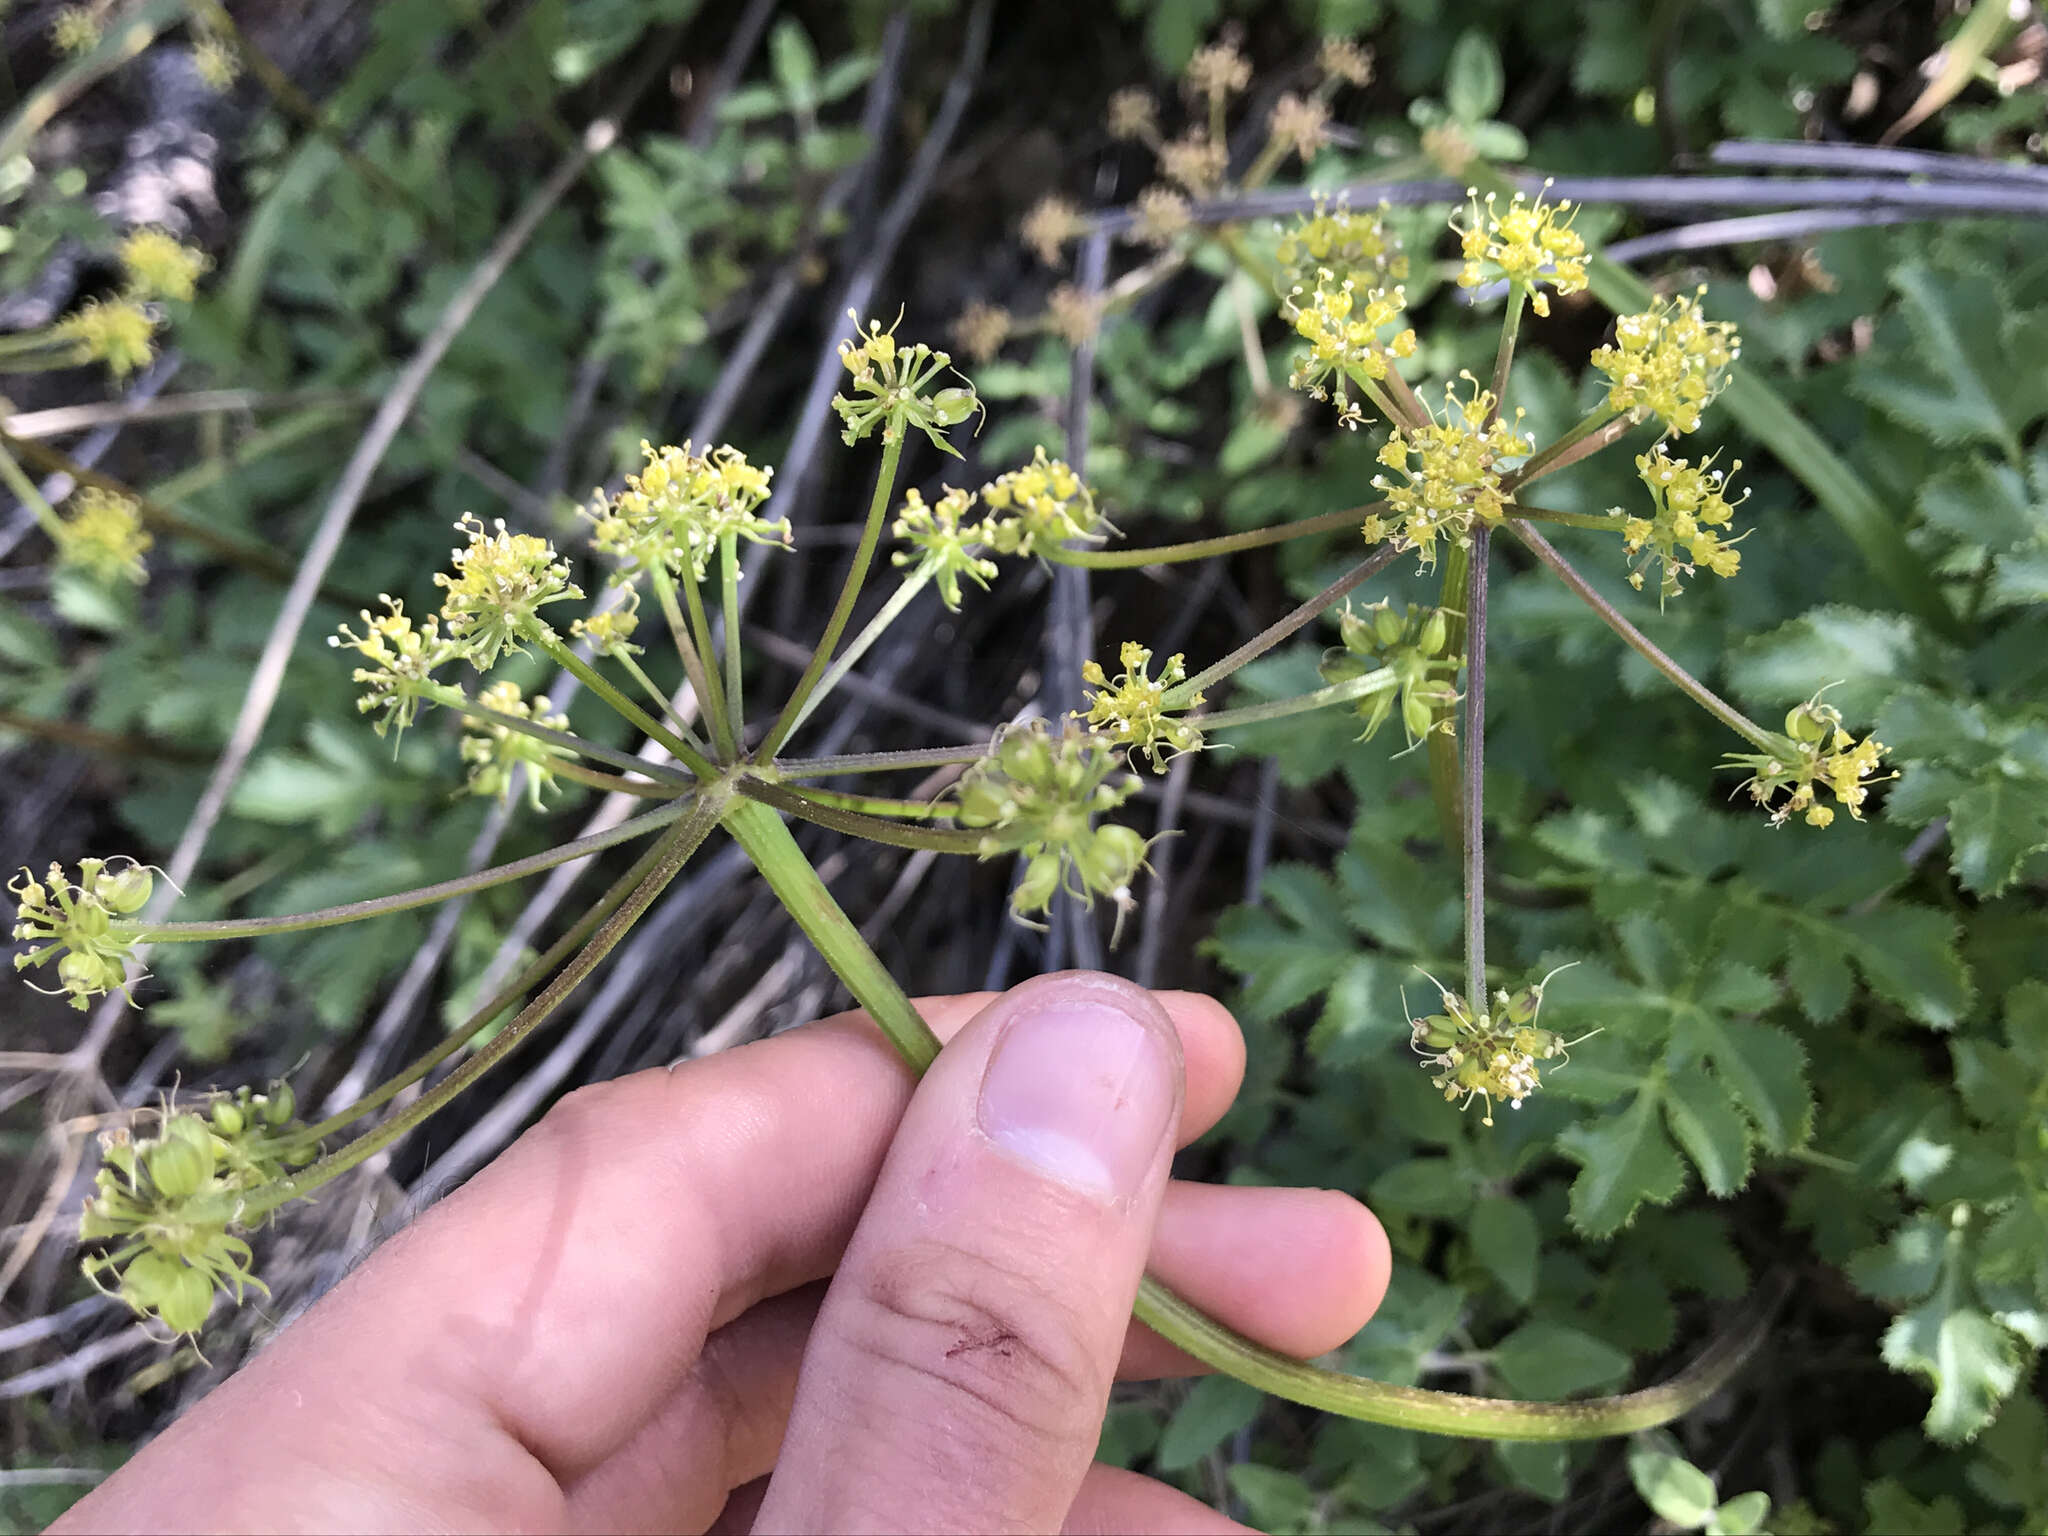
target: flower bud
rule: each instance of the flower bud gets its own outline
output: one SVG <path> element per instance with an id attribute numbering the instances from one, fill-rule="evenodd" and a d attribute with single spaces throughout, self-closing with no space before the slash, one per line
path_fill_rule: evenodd
<path id="1" fill-rule="evenodd" d="M 971 388 L 950 387 L 942 390 L 932 397 L 930 404 L 931 415 L 938 424 L 946 426 L 958 425 L 979 409 L 979 402 Z"/>
<path id="2" fill-rule="evenodd" d="M 1395 613 L 1391 606 L 1381 605 L 1373 609 L 1373 624 L 1376 637 L 1382 646 L 1390 647 L 1399 643 L 1406 631 L 1406 615 Z"/>
<path id="3" fill-rule="evenodd" d="M 214 1172 L 213 1159 L 185 1138 L 163 1141 L 148 1150 L 145 1160 L 150 1180 L 160 1194 L 170 1200 L 179 1201 L 189 1198 L 203 1188 Z"/>
<path id="4" fill-rule="evenodd" d="M 1418 739 L 1428 734 L 1433 722 L 1433 713 L 1428 702 L 1415 691 L 1404 691 L 1402 698 L 1402 709 L 1404 724 L 1410 736 Z"/>
<path id="5" fill-rule="evenodd" d="M 289 1083 L 279 1080 L 260 1101 L 264 1118 L 271 1127 L 281 1127 L 291 1120 L 295 1112 L 295 1094 Z"/>
<path id="6" fill-rule="evenodd" d="M 1443 609 L 1437 608 L 1431 611 L 1422 628 L 1417 644 L 1425 656 L 1436 657 L 1444 651 L 1448 639 L 1447 618 Z"/>
<path id="7" fill-rule="evenodd" d="M 1057 853 L 1047 852 L 1031 857 L 1012 894 L 1011 909 L 1019 915 L 1046 910 L 1059 888 L 1060 860 Z"/>
<path id="8" fill-rule="evenodd" d="M 1145 839 L 1132 828 L 1113 824 L 1098 828 L 1076 859 L 1085 886 L 1091 891 L 1110 894 L 1127 888 L 1142 864 L 1145 851 Z"/>
<path id="9" fill-rule="evenodd" d="M 118 873 L 105 876 L 98 882 L 97 893 L 108 909 L 117 914 L 128 915 L 138 912 L 147 904 L 152 893 L 154 877 L 149 869 L 139 864 L 131 864 Z"/>
<path id="10" fill-rule="evenodd" d="M 1454 1021 L 1448 1015 L 1438 1014 L 1414 1021 L 1414 1031 L 1419 1041 L 1434 1050 L 1446 1050 L 1456 1041 L 1457 1031 Z"/>
<path id="11" fill-rule="evenodd" d="M 231 1138 L 241 1135 L 246 1127 L 247 1121 L 244 1109 L 234 1101 L 226 1098 L 216 1101 L 212 1109 L 212 1116 L 215 1126 L 222 1135 Z"/>
<path id="12" fill-rule="evenodd" d="M 1512 996 L 1508 1001 L 1505 1011 L 1508 1022 L 1520 1026 L 1534 1021 L 1541 1004 L 1541 992 L 1533 988 L 1524 988 Z"/>

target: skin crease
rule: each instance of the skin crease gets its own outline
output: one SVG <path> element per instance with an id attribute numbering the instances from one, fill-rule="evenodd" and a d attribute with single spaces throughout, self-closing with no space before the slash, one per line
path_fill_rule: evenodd
<path id="1" fill-rule="evenodd" d="M 488 1168 L 405 1230 L 52 1528 L 56 1530 L 744 1530 L 752 1528 L 1223 1531 L 1241 1528 L 1163 1484 L 1090 1462 L 1109 1384 L 1201 1369 L 1127 1316 L 1141 1266 L 1235 1329 L 1303 1358 L 1335 1348 L 1365 1323 L 1384 1291 L 1389 1263 L 1385 1234 L 1361 1205 L 1335 1192 L 1169 1183 L 1169 1153 L 1212 1126 L 1237 1092 L 1243 1041 L 1222 1007 L 1198 994 L 1148 994 L 1113 978 L 1065 972 L 1004 993 L 930 999 L 918 1005 L 948 1047 L 920 1085 L 863 1015 L 844 1015 L 673 1070 L 652 1070 L 573 1093 Z M 1160 1139 L 1139 1193 L 1111 1200 L 1050 1179 L 986 1139 L 974 1117 L 989 1053 L 1018 1016 L 1077 1003 L 1113 1006 L 1154 1032 L 1185 1067 L 1178 1120 Z"/>

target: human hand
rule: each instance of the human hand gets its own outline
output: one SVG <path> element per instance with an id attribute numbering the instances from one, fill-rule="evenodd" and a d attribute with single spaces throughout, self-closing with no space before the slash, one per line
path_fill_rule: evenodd
<path id="1" fill-rule="evenodd" d="M 992 994 L 930 999 L 918 1005 L 947 1046 L 919 1084 L 863 1015 L 845 1015 L 672 1070 L 655 1069 L 572 1093 L 476 1179 L 423 1216 L 60 1521 L 55 1530 L 1239 1530 L 1165 1484 L 1091 1463 L 1112 1379 L 1187 1374 L 1201 1367 L 1128 1317 L 1145 1267 L 1204 1310 L 1277 1350 L 1304 1357 L 1334 1348 L 1368 1319 L 1387 1283 L 1387 1240 L 1364 1208 L 1334 1192 L 1171 1183 L 1171 1152 L 1215 1123 L 1240 1086 L 1244 1045 L 1229 1014 L 1204 996 L 1145 992 L 1108 976 L 1066 972 Z"/>

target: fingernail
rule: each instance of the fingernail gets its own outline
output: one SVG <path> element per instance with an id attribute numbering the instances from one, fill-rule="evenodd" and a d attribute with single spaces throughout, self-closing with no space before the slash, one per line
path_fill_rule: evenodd
<path id="1" fill-rule="evenodd" d="M 988 1139 L 1011 1156 L 1072 1187 L 1108 1198 L 1129 1197 L 1142 1187 L 1172 1119 L 1178 1095 L 1178 1042 L 1165 1036 L 1165 1026 L 1135 1017 L 1105 997 L 1047 1001 L 1010 1022 L 997 1042 L 984 1077 L 978 1108 L 979 1126 Z"/>

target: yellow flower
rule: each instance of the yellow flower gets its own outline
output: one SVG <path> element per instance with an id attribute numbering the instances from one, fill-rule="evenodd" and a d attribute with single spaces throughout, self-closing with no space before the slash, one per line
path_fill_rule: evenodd
<path id="1" fill-rule="evenodd" d="M 366 687 L 357 705 L 362 713 L 384 712 L 374 728 L 381 737 L 395 725 L 401 732 L 412 724 L 420 703 L 461 697 L 455 689 L 432 682 L 432 671 L 458 656 L 459 650 L 440 635 L 438 619 L 430 614 L 417 628 L 396 598 L 379 595 L 387 611 L 380 615 L 359 611 L 365 632 L 358 634 L 344 624 L 328 641 L 329 647 L 354 649 L 370 664 L 356 668 L 351 680 Z"/>
<path id="2" fill-rule="evenodd" d="M 61 54 L 74 58 L 87 53 L 98 46 L 103 36 L 102 23 L 91 7 L 83 4 L 61 7 L 52 17 L 49 34 L 52 47 Z"/>
<path id="3" fill-rule="evenodd" d="M 1287 144 L 1304 164 L 1312 161 L 1318 151 L 1329 140 L 1329 109 L 1320 97 L 1302 97 L 1289 91 L 1282 94 L 1272 111 L 1269 121 L 1269 135 L 1274 142 Z"/>
<path id="4" fill-rule="evenodd" d="M 1405 328 L 1383 342 L 1380 335 L 1402 316 L 1407 298 L 1403 286 L 1362 288 L 1351 276 L 1340 279 L 1329 269 L 1319 269 L 1311 290 L 1297 286 L 1283 304 L 1283 311 L 1309 349 L 1295 359 L 1288 383 L 1318 400 L 1336 399 L 1341 424 L 1355 429 L 1362 417 L 1362 409 L 1350 399 L 1350 384 L 1360 379 L 1378 381 L 1386 378 L 1395 359 L 1411 356 L 1417 343 L 1413 329 Z"/>
<path id="5" fill-rule="evenodd" d="M 1219 188 L 1228 166 L 1227 146 L 1211 138 L 1205 130 L 1194 127 L 1177 139 L 1162 146 L 1159 152 L 1160 170 L 1194 197 L 1206 197 Z"/>
<path id="6" fill-rule="evenodd" d="M 1132 640 L 1121 646 L 1120 660 L 1124 670 L 1112 682 L 1101 665 L 1091 659 L 1083 664 L 1082 678 L 1096 690 L 1089 695 L 1085 724 L 1098 728 L 1119 744 L 1145 753 L 1154 772 L 1162 772 L 1170 758 L 1202 747 L 1202 733 L 1198 723 L 1177 717 L 1176 711 L 1194 709 L 1205 701 L 1200 691 L 1170 708 L 1164 703 L 1166 694 L 1187 679 L 1183 656 L 1177 653 L 1166 660 L 1157 679 L 1148 675 L 1152 651 Z"/>
<path id="7" fill-rule="evenodd" d="M 1592 365 L 1609 378 L 1608 406 L 1638 422 L 1656 416 L 1668 433 L 1687 434 L 1699 428 L 1702 411 L 1724 387 L 1741 347 L 1733 323 L 1705 320 L 1694 297 L 1681 295 L 1656 299 L 1648 311 L 1616 321 L 1616 341 L 1593 352 Z"/>
<path id="8" fill-rule="evenodd" d="M 1370 53 L 1350 38 L 1330 34 L 1322 39 L 1318 55 L 1318 66 L 1330 80 L 1361 87 L 1370 82 L 1372 75 L 1372 59 Z"/>
<path id="9" fill-rule="evenodd" d="M 1086 222 L 1078 209 L 1069 201 L 1057 195 L 1047 195 L 1032 207 L 1021 225 L 1021 237 L 1045 265 L 1054 266 L 1060 263 L 1064 246 L 1086 230 Z"/>
<path id="10" fill-rule="evenodd" d="M 1540 317 L 1549 314 L 1548 298 L 1537 285 L 1546 282 L 1563 296 L 1580 291 L 1587 286 L 1585 242 L 1569 227 L 1574 206 L 1567 201 L 1550 204 L 1517 192 L 1503 211 L 1491 192 L 1482 203 L 1474 191 L 1468 211 L 1471 223 L 1461 226 L 1454 217 L 1450 227 L 1459 236 L 1464 264 L 1458 281 L 1461 287 L 1473 288 L 1488 280 L 1490 269 L 1531 294 L 1531 306 Z"/>
<path id="11" fill-rule="evenodd" d="M 66 514 L 54 536 L 59 565 L 76 567 L 106 586 L 124 581 L 140 586 L 148 577 L 142 556 L 152 547 L 153 539 L 142 525 L 138 503 L 128 498 L 91 485 L 81 487 L 66 503 Z"/>
<path id="12" fill-rule="evenodd" d="M 1872 736 L 1859 741 L 1842 726 L 1841 713 L 1815 696 L 1786 714 L 1786 735 L 1777 738 L 1776 752 L 1729 755 L 1723 766 L 1748 768 L 1752 776 L 1743 784 L 1757 804 L 1770 807 L 1770 824 L 1781 827 L 1793 814 L 1801 814 L 1808 825 L 1823 829 L 1834 821 L 1834 809 L 1818 803 L 1818 791 L 1824 789 L 1858 821 L 1871 787 L 1884 780 L 1875 776 L 1887 748 Z M 1789 792 L 1773 805 L 1773 797 L 1781 790 Z"/>
<path id="13" fill-rule="evenodd" d="M 1136 221 L 1132 228 L 1132 235 L 1140 241 L 1161 246 L 1168 245 L 1191 225 L 1191 209 L 1188 200 L 1169 186 L 1153 185 L 1141 192 L 1136 203 Z"/>
<path id="14" fill-rule="evenodd" d="M 956 612 L 961 602 L 960 581 L 965 576 L 984 589 L 999 569 L 981 554 L 981 549 L 993 540 L 985 524 L 963 521 L 975 502 L 974 493 L 948 486 L 936 505 L 927 505 L 917 489 L 909 490 L 891 531 L 894 537 L 911 545 L 912 549 L 896 552 L 891 559 L 897 567 L 911 566 L 937 585 L 943 605 Z"/>
<path id="15" fill-rule="evenodd" d="M 1728 499 L 1729 479 L 1707 459 L 1695 466 L 1685 459 L 1672 459 L 1661 442 L 1635 461 L 1651 497 L 1655 514 L 1650 518 L 1628 517 L 1623 524 L 1624 550 L 1633 558 L 1630 584 L 1641 591 L 1647 566 L 1660 565 L 1660 602 L 1680 593 L 1682 576 L 1702 567 L 1723 578 L 1735 575 L 1741 561 L 1736 539 L 1725 536 L 1735 510 L 1748 496 Z M 1739 459 L 1730 464 L 1729 475 L 1742 468 Z"/>
<path id="16" fill-rule="evenodd" d="M 952 335 L 957 345 L 977 362 L 986 362 L 996 356 L 1009 337 L 1014 327 L 1013 316 L 1005 309 L 977 300 L 969 304 L 953 322 Z"/>
<path id="17" fill-rule="evenodd" d="M 467 545 L 453 551 L 454 574 L 436 573 L 435 584 L 445 589 L 441 615 L 449 640 L 480 672 L 490 669 L 504 651 L 524 652 L 520 641 L 537 639 L 553 632 L 537 611 L 547 604 L 583 597 L 581 590 L 568 581 L 569 565 L 558 559 L 553 544 L 537 536 L 510 532 L 500 519 L 489 529 L 473 514 L 465 514 L 455 526 L 469 537 Z"/>
<path id="18" fill-rule="evenodd" d="M 1055 546 L 1069 539 L 1101 540 L 1104 524 L 1091 491 L 1065 461 L 1048 459 L 1041 445 L 1030 464 L 1001 476 L 981 489 L 981 499 L 991 513 L 981 526 L 988 545 L 1000 554 L 1030 556 L 1043 544 Z"/>
<path id="19" fill-rule="evenodd" d="M 1369 213 L 1359 213 L 1341 204 L 1334 209 L 1321 200 L 1313 213 L 1299 216 L 1293 224 L 1280 232 L 1275 255 L 1296 284 L 1306 285 L 1319 271 L 1327 269 L 1335 279 L 1348 280 L 1361 288 L 1381 287 L 1407 279 L 1409 264 L 1400 242 L 1385 222 L 1386 204 Z"/>
<path id="20" fill-rule="evenodd" d="M 204 84 L 216 93 L 224 93 L 231 88 L 241 72 L 241 60 L 235 45 L 228 39 L 219 35 L 208 35 L 200 38 L 193 48 L 193 62 L 195 70 Z"/>
<path id="21" fill-rule="evenodd" d="M 128 297 L 109 301 L 91 300 L 55 325 L 56 334 L 80 345 L 87 361 L 103 361 L 116 378 L 124 377 L 149 363 L 153 355 L 152 341 L 156 322 L 141 304 Z"/>
<path id="22" fill-rule="evenodd" d="M 655 447 L 643 440 L 641 448 L 645 462 L 639 474 L 627 474 L 622 492 L 608 498 L 601 490 L 584 515 L 593 522 L 593 545 L 622 564 L 617 580 L 628 581 L 654 565 L 702 583 L 724 537 L 732 536 L 756 543 L 792 547 L 789 521 L 762 517 L 759 510 L 771 494 L 772 467 L 752 464 L 740 450 L 723 444 L 700 456 L 689 445 Z"/>
<path id="23" fill-rule="evenodd" d="M 195 295 L 197 280 L 211 264 L 205 252 L 184 245 L 162 228 L 138 228 L 125 237 L 118 256 L 128 276 L 128 294 L 142 300 L 161 298 L 190 302 Z"/>
<path id="24" fill-rule="evenodd" d="M 1106 116 L 1106 126 L 1111 137 L 1119 141 L 1142 140 L 1151 141 L 1157 138 L 1157 103 L 1148 91 L 1134 87 L 1117 90 L 1110 98 Z"/>
<path id="25" fill-rule="evenodd" d="M 1505 516 L 1505 498 L 1500 485 L 1506 460 L 1522 458 L 1533 451 L 1533 441 L 1503 419 L 1488 420 L 1496 406 L 1492 395 L 1472 381 L 1472 394 L 1462 398 L 1447 384 L 1445 416 L 1411 432 L 1396 428 L 1378 455 L 1381 464 L 1404 477 L 1399 483 L 1379 474 L 1373 480 L 1398 520 L 1390 535 L 1397 548 L 1417 550 L 1422 566 L 1434 565 L 1436 540 L 1441 536 L 1465 543 L 1474 518 L 1493 526 Z"/>
<path id="26" fill-rule="evenodd" d="M 1184 80 L 1191 94 L 1219 101 L 1244 91 L 1251 81 L 1251 64 L 1233 43 L 1227 40 L 1210 44 L 1196 51 L 1184 69 Z"/>
<path id="27" fill-rule="evenodd" d="M 543 791 L 554 782 L 553 764 L 573 755 L 567 747 L 525 733 L 495 720 L 466 720 L 460 755 L 470 768 L 467 784 L 471 793 L 509 803 L 516 768 L 526 768 L 526 797 L 533 810 L 543 810 Z M 527 703 L 516 683 L 500 680 L 481 690 L 476 703 L 499 713 L 531 721 L 535 725 L 558 731 L 567 730 L 567 716 L 554 712 L 545 696 Z"/>

